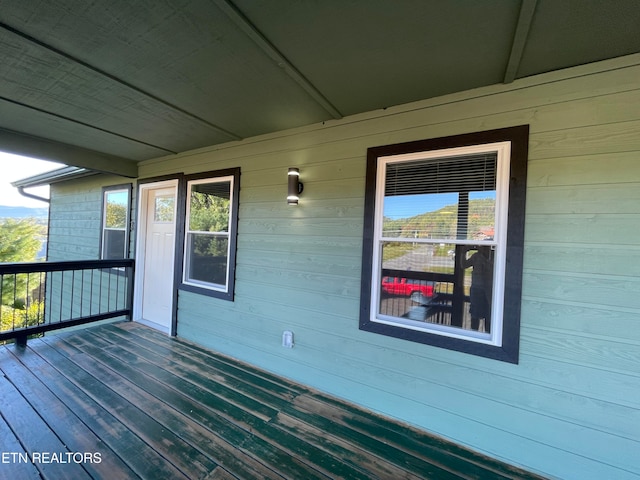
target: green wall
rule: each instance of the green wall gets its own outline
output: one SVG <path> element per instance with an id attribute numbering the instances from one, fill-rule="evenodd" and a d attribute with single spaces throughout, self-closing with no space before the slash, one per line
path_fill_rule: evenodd
<path id="1" fill-rule="evenodd" d="M 233 303 L 185 292 L 179 292 L 178 335 L 451 439 L 492 456 L 553 477 L 580 479 L 640 479 L 640 275 L 640 54 L 475 90 L 141 163 L 140 178 L 242 167 L 235 299 Z M 358 327 L 360 275 L 364 201 L 365 158 L 367 147 L 519 125 L 531 125 L 525 243 L 520 364 L 514 365 L 360 331 Z M 89 179 L 54 189 L 51 226 L 52 240 L 52 260 L 73 254 L 96 257 L 100 218 L 84 218 L 88 202 L 99 211 L 99 199 Z M 305 188 L 299 207 L 286 206 L 286 171 L 291 166 L 299 167 Z M 295 332 L 295 348 L 287 349 L 280 346 L 283 329 Z"/>

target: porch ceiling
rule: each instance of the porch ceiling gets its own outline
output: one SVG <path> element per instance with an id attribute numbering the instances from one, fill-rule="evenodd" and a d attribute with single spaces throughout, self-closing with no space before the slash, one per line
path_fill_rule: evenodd
<path id="1" fill-rule="evenodd" d="M 478 2 L 459 0 L 302 0 L 259 1 L 255 0 L 2 0 L 0 20 L 0 150 L 57 160 L 69 164 L 135 176 L 138 161 L 451 93 L 633 53 L 640 52 L 640 9 L 637 0 L 485 0 Z"/>

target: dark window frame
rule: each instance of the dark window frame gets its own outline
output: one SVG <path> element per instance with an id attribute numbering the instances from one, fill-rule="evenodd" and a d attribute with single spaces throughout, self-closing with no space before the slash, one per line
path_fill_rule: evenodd
<path id="1" fill-rule="evenodd" d="M 184 201 L 182 203 L 182 217 L 180 237 L 178 246 L 181 254 L 178 289 L 198 294 L 230 301 L 234 301 L 235 291 L 235 281 L 237 246 L 238 214 L 239 207 L 240 177 L 241 173 L 240 167 L 205 172 L 189 175 L 185 175 L 181 181 Z M 230 213 L 229 233 L 228 282 L 226 291 L 216 290 L 191 284 L 185 283 L 184 278 L 187 242 L 186 241 L 187 219 L 188 187 L 189 182 L 196 180 L 214 179 L 229 176 L 233 177 L 231 212 Z"/>
<path id="2" fill-rule="evenodd" d="M 519 353 L 525 210 L 529 131 L 528 124 L 513 127 L 369 148 L 367 152 L 367 161 L 364 222 L 360 314 L 360 330 L 512 363 L 518 363 Z M 397 325 L 371 321 L 371 300 L 373 269 L 373 256 L 375 245 L 375 222 L 378 158 L 402 154 L 505 142 L 511 142 L 506 255 L 502 337 L 500 346 L 476 342 L 471 340 L 440 335 L 431 332 L 414 330 Z"/>

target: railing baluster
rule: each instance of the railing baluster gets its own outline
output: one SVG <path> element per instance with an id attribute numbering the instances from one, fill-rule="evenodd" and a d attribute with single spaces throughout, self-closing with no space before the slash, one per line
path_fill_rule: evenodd
<path id="1" fill-rule="evenodd" d="M 116 299 L 115 297 L 116 303 L 115 307 L 117 310 L 119 305 L 120 291 L 120 275 L 116 274 Z"/>
<path id="2" fill-rule="evenodd" d="M 59 319 L 59 323 L 62 322 L 62 316 L 64 301 L 63 297 L 64 291 L 64 281 L 65 273 L 64 270 L 61 274 L 60 296 L 60 300 Z"/>
<path id="3" fill-rule="evenodd" d="M 98 312 L 102 314 L 102 293 L 103 273 L 103 269 L 99 269 L 99 274 L 100 272 L 99 279 L 99 286 L 98 305 Z"/>
<path id="4" fill-rule="evenodd" d="M 111 310 L 110 309 L 111 297 L 111 270 L 109 270 L 107 271 L 108 279 L 108 286 L 107 305 L 107 311 Z"/>
<path id="5" fill-rule="evenodd" d="M 13 303 L 12 305 L 14 309 L 13 308 L 12 321 L 12 329 L 15 330 L 16 328 L 16 311 L 15 307 L 17 286 L 17 274 L 14 274 L 13 285 Z"/>
<path id="6" fill-rule="evenodd" d="M 73 318 L 73 308 L 75 301 L 74 291 L 75 289 L 75 276 L 76 270 L 72 270 L 71 273 L 71 286 L 70 307 L 70 312 L 69 316 L 72 320 Z"/>
<path id="7" fill-rule="evenodd" d="M 80 296 L 80 317 L 83 317 L 83 313 L 84 293 L 84 274 L 85 270 L 83 268 L 81 271 L 81 275 Z"/>
<path id="8" fill-rule="evenodd" d="M 94 274 L 95 270 L 93 268 L 91 271 L 91 279 L 89 297 L 89 315 L 91 316 L 93 312 L 93 292 Z"/>
<path id="9" fill-rule="evenodd" d="M 43 300 L 43 296 L 46 291 L 46 274 L 43 272 L 39 272 L 38 300 L 38 324 L 44 324 L 46 319 L 45 314 L 46 310 L 45 307 L 45 303 Z M 44 275 L 44 281 L 43 278 L 43 273 Z"/>

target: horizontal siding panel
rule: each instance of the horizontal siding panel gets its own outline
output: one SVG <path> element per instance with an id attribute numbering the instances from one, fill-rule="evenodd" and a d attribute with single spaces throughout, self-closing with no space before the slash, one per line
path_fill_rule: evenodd
<path id="1" fill-rule="evenodd" d="M 640 309 L 640 282 L 640 276 L 628 277 L 590 274 L 586 275 L 563 272 L 535 271 L 530 270 L 523 273 L 523 296 L 578 302 L 585 304 L 605 307 L 610 306 L 615 308 Z"/>
<path id="2" fill-rule="evenodd" d="M 640 215 L 636 214 L 577 214 L 555 215 L 551 214 L 537 215 L 526 215 L 525 230 L 526 241 L 539 243 L 546 241 L 556 243 L 580 243 L 624 246 L 629 245 L 640 246 L 640 235 L 638 235 L 638 225 L 640 225 Z"/>
<path id="3" fill-rule="evenodd" d="M 359 260 L 362 248 L 362 237 L 356 237 L 334 236 L 327 235 L 305 236 L 304 242 L 300 242 L 299 238 L 292 236 L 283 236 L 271 234 L 254 234 L 248 235 L 238 236 L 238 255 L 243 255 L 246 250 L 256 249 L 267 252 L 272 251 L 278 251 L 296 253 L 303 253 L 312 252 L 319 255 L 331 255 L 332 257 L 345 256 L 353 256 Z"/>
<path id="4" fill-rule="evenodd" d="M 537 188 L 530 188 L 527 192 L 527 213 L 532 214 L 604 214 L 608 213 L 623 214 L 640 214 L 640 182 L 620 184 L 589 185 Z"/>
<path id="5" fill-rule="evenodd" d="M 238 228 L 238 235 L 269 234 L 292 235 L 300 236 L 305 235 L 317 236 L 322 235 L 334 236 L 361 237 L 363 229 L 362 220 L 343 218 L 292 218 L 287 220 L 264 218 L 266 219 L 249 219 L 245 221 L 241 221 Z"/>
<path id="6" fill-rule="evenodd" d="M 538 299 L 525 297 L 522 302 L 522 316 L 526 319 L 524 325 L 548 329 L 562 330 L 569 334 L 575 333 L 611 339 L 624 339 L 625 341 L 640 342 L 640 309 L 626 309 L 588 305 L 578 302 L 572 302 L 560 300 Z"/>
<path id="7" fill-rule="evenodd" d="M 638 342 L 609 339 L 602 337 L 593 337 L 558 331 L 559 330 L 531 328 L 523 326 L 521 333 L 521 342 L 522 348 L 546 358 L 562 362 L 571 362 L 581 365 L 634 376 L 637 382 L 640 375 L 640 350 Z M 636 395 L 635 407 L 640 408 Z"/>
<path id="8" fill-rule="evenodd" d="M 640 182 L 640 173 L 638 169 L 638 151 L 617 153 L 609 153 L 571 157 L 531 160 L 528 166 L 527 181 L 529 188 L 538 187 L 569 186 L 636 183 Z"/>
<path id="9" fill-rule="evenodd" d="M 360 276 L 349 277 L 342 275 L 338 272 L 332 275 L 313 272 L 277 269 L 243 265 L 237 269 L 236 281 L 243 281 L 260 278 L 260 282 L 266 286 L 285 289 L 291 293 L 290 302 L 298 303 L 295 299 L 295 295 L 298 290 L 305 290 L 324 294 L 346 296 L 358 300 L 360 292 Z"/>
<path id="10" fill-rule="evenodd" d="M 243 298 L 252 301 L 258 301 L 267 302 L 262 310 L 266 311 L 269 308 L 275 308 L 269 302 L 271 301 L 281 305 L 295 308 L 301 311 L 311 310 L 318 312 L 330 312 L 333 316 L 346 317 L 356 320 L 359 309 L 354 297 L 341 294 L 326 293 L 297 288 L 291 289 L 275 287 L 261 282 L 256 277 L 252 278 L 250 277 L 236 286 L 237 301 L 241 302 Z M 261 310 L 257 306 L 255 310 Z M 357 327 L 357 322 L 353 324 Z"/>
<path id="11" fill-rule="evenodd" d="M 289 206 L 288 210 L 282 210 L 282 204 L 286 202 L 286 195 L 283 193 L 282 198 L 279 202 L 260 202 L 252 203 L 244 202 L 240 209 L 240 217 L 245 221 L 249 219 L 262 218 L 266 218 L 281 219 L 286 221 L 292 218 L 348 218 L 357 220 L 361 222 L 364 216 L 364 207 L 362 197 L 355 199 L 349 198 L 318 200 L 303 199 L 298 207 L 293 206 Z"/>
<path id="12" fill-rule="evenodd" d="M 581 128 L 574 128 L 531 135 L 529 157 L 533 160 L 537 159 L 558 158 L 579 155 L 587 155 L 636 151 L 640 150 L 640 121 L 630 121 L 622 123 L 613 123 L 605 125 L 598 125 Z"/>
<path id="13" fill-rule="evenodd" d="M 339 274 L 346 277 L 360 279 L 361 263 L 357 257 L 335 257 L 328 255 L 318 255 L 303 253 L 277 252 L 271 251 L 252 250 L 245 253 L 242 257 L 242 266 L 266 268 L 272 267 L 274 262 L 278 264 L 280 270 L 289 271 L 312 272 L 316 273 L 334 275 Z"/>
<path id="14" fill-rule="evenodd" d="M 624 246 L 599 244 L 545 243 L 540 242 L 525 245 L 524 256 L 524 269 L 545 270 L 586 274 L 597 274 L 627 276 L 638 276 L 640 261 L 640 246 Z"/>

